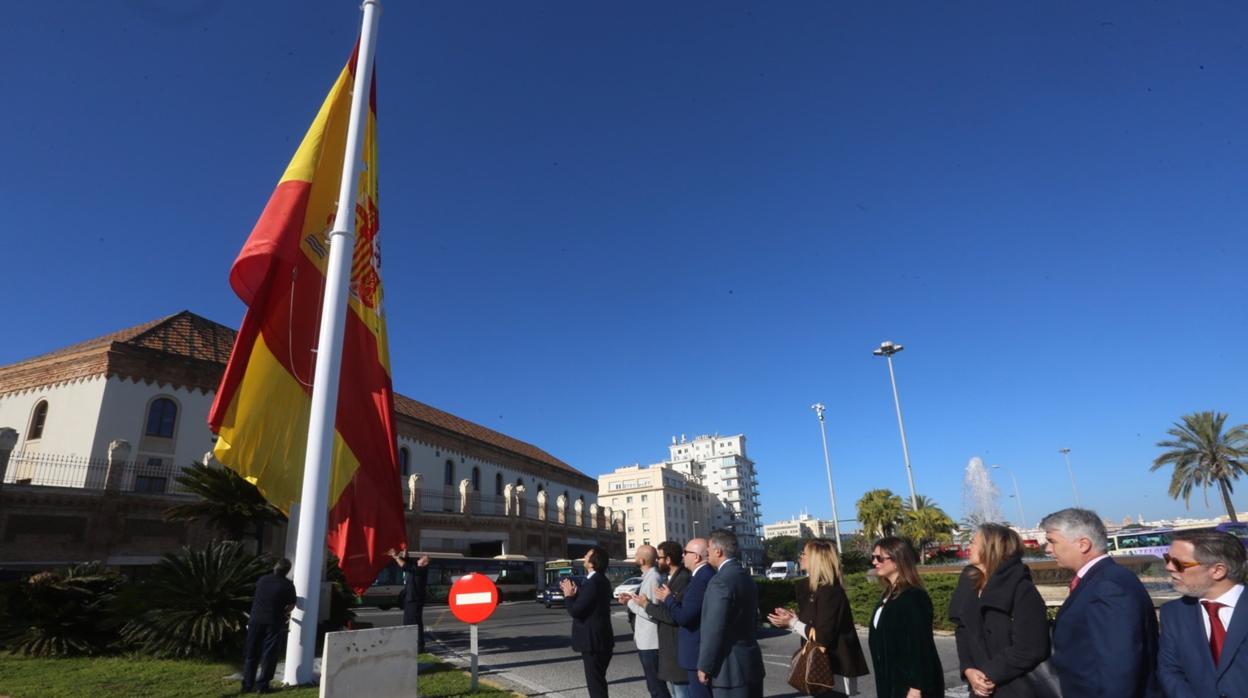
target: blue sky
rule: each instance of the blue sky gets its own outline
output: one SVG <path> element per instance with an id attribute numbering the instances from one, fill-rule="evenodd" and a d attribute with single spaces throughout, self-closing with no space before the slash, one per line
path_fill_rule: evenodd
<path id="1" fill-rule="evenodd" d="M 378 50 L 381 236 L 396 390 L 542 447 L 593 476 L 623 464 L 661 460 L 672 434 L 745 433 L 758 466 L 765 520 L 829 511 L 814 401 L 825 402 L 840 515 L 868 488 L 907 489 L 886 366 L 869 351 L 886 338 L 906 345 L 896 364 L 917 487 L 958 517 L 963 469 L 972 456 L 1013 468 L 1030 520 L 1071 502 L 1059 448 L 1069 446 L 1083 501 L 1110 517 L 1178 515 L 1184 507 L 1165 496 L 1169 475 L 1147 471 L 1168 426 L 1186 412 L 1211 409 L 1248 423 L 1244 297 L 1248 99 L 1243 88 L 1248 7 L 1237 3 L 758 3 L 392 2 L 383 11 Z M 11 68 L 0 72 L 0 203 L 7 214 L 3 364 L 183 309 L 237 327 L 244 309 L 227 286 L 228 269 L 355 40 L 359 16 L 354 2 L 130 2 L 12 4 L 0 31 Z M 1197 496 L 1191 514 L 1221 513 L 1216 498 L 1209 510 Z"/>

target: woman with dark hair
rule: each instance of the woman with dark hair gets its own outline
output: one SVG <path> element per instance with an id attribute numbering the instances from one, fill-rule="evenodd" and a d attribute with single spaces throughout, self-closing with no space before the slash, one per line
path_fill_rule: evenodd
<path id="1" fill-rule="evenodd" d="M 1026 676 L 1048 657 L 1050 648 L 1049 629 L 1044 602 L 1033 582 L 1029 570 L 1022 562 L 1023 544 L 1016 531 L 998 524 L 988 523 L 980 526 L 971 541 L 970 564 L 963 572 L 950 603 L 949 618 L 955 624 L 960 669 L 973 695 L 1003 698 L 1035 698 L 1039 695 Z"/>
<path id="2" fill-rule="evenodd" d="M 884 592 L 870 620 L 868 640 L 875 674 L 876 691 L 879 698 L 942 698 L 944 694 L 943 671 L 933 638 L 933 605 L 918 576 L 916 551 L 908 540 L 886 536 L 875 543 L 871 561 Z"/>
<path id="3" fill-rule="evenodd" d="M 807 542 L 799 558 L 799 565 L 808 575 L 796 583 L 798 610 L 796 615 L 784 608 L 776 608 L 768 617 L 771 624 L 779 628 L 788 628 L 801 637 L 803 646 L 812 639 L 825 650 L 835 676 L 853 678 L 869 674 L 868 668 L 855 627 L 851 607 L 842 582 L 840 561 L 834 543 L 825 539 L 814 539 Z M 819 695 L 828 696 L 843 696 L 841 692 L 830 691 Z"/>

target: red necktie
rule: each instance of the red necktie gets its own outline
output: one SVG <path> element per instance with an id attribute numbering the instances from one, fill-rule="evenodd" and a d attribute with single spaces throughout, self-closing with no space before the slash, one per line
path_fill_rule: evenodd
<path id="1" fill-rule="evenodd" d="M 1069 591 L 1073 592 L 1078 585 L 1081 578 L 1077 575 L 1072 578 L 1072 579 L 1069 585 Z"/>
<path id="2" fill-rule="evenodd" d="M 1225 604 L 1209 601 L 1201 601 L 1209 615 L 1210 629 L 1210 636 L 1209 643 L 1213 661 L 1215 666 L 1219 663 L 1220 656 L 1225 638 L 1226 631 L 1218 612 Z"/>

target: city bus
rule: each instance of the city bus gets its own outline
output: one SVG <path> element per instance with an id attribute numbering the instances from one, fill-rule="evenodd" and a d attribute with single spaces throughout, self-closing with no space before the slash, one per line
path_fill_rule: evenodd
<path id="1" fill-rule="evenodd" d="M 1222 523 L 1215 526 L 1202 526 L 1171 528 L 1160 528 L 1119 531 L 1108 536 L 1109 546 L 1108 553 L 1112 556 L 1150 556 L 1161 557 L 1168 552 L 1174 533 L 1181 531 L 1201 531 L 1216 530 L 1232 534 L 1248 547 L 1248 523 L 1237 522 L 1235 523 Z"/>
<path id="2" fill-rule="evenodd" d="M 426 600 L 430 603 L 446 603 L 450 586 L 460 577 L 469 573 L 483 574 L 491 579 L 498 587 L 501 599 L 509 600 L 533 597 L 539 580 L 537 562 L 525 556 L 517 555 L 501 555 L 493 557 L 469 557 L 458 554 L 409 552 L 408 556 L 414 559 L 427 554 L 430 558 Z M 396 605 L 398 596 L 403 588 L 402 569 L 392 561 L 360 598 L 359 603 L 363 605 L 376 606 L 384 610 Z"/>
<path id="3" fill-rule="evenodd" d="M 544 588 L 558 582 L 563 576 L 585 576 L 584 563 L 579 559 L 560 559 L 547 561 L 545 565 Z M 611 560 L 608 565 L 606 575 L 613 588 L 627 579 L 641 575 L 640 568 L 631 560 Z M 539 596 L 542 589 L 537 589 Z"/>

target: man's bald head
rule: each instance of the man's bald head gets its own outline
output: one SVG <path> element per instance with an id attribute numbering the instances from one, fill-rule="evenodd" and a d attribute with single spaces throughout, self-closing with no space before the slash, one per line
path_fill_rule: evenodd
<path id="1" fill-rule="evenodd" d="M 685 556 L 686 567 L 692 570 L 697 565 L 707 561 L 708 549 L 708 544 L 705 538 L 694 538 L 689 541 L 685 547 L 686 558 Z"/>
<path id="2" fill-rule="evenodd" d="M 637 549 L 635 561 L 639 566 L 649 569 L 655 565 L 657 557 L 657 551 L 655 547 L 648 544 L 644 544 Z"/>

